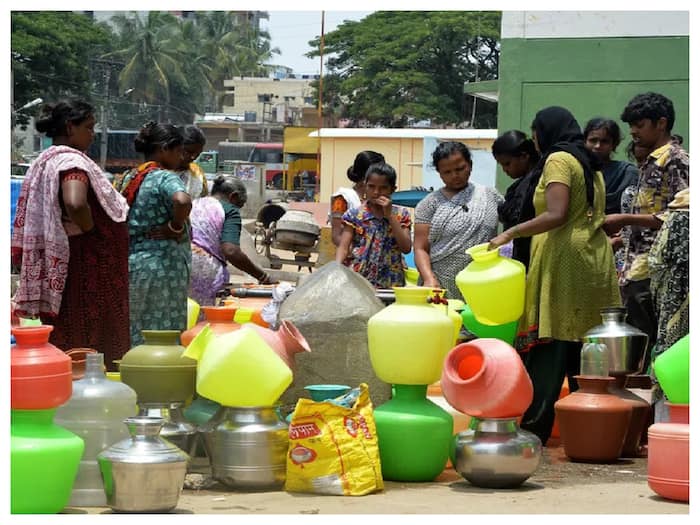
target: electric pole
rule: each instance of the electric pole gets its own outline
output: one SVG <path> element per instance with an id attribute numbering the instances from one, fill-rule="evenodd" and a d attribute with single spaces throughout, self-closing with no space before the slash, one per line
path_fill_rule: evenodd
<path id="1" fill-rule="evenodd" d="M 101 99 L 100 106 L 100 166 L 104 170 L 106 166 L 108 150 L 109 128 L 108 124 L 111 102 L 110 84 L 112 79 L 112 70 L 119 70 L 125 66 L 123 62 L 94 58 L 90 59 L 91 75 L 95 84 L 102 84 L 102 89 L 98 92 Z"/>

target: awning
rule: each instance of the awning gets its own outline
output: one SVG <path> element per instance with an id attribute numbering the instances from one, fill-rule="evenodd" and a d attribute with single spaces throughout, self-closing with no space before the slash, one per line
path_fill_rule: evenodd
<path id="1" fill-rule="evenodd" d="M 498 80 L 487 80 L 489 81 L 469 82 L 464 84 L 463 93 L 492 102 L 498 102 L 499 96 L 499 89 Z"/>
<path id="2" fill-rule="evenodd" d="M 283 152 L 293 154 L 316 154 L 319 146 L 318 138 L 309 137 L 309 134 L 317 130 L 315 127 L 284 127 Z"/>

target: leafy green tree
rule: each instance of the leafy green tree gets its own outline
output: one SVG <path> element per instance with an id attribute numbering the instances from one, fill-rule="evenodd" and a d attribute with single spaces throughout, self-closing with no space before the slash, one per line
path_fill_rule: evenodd
<path id="1" fill-rule="evenodd" d="M 90 55 L 105 53 L 110 49 L 111 34 L 107 26 L 95 23 L 85 15 L 72 12 L 50 11 L 12 11 L 11 16 L 11 48 L 13 83 L 13 97 L 19 106 L 40 96 L 47 102 L 71 96 L 92 100 L 93 96 L 89 66 Z M 28 118 L 26 114 L 19 113 L 16 121 L 21 124 L 26 124 Z"/>
<path id="2" fill-rule="evenodd" d="M 324 37 L 324 53 L 329 56 L 323 86 L 324 111 L 333 115 L 388 126 L 404 126 L 415 120 L 432 119 L 434 125 L 461 125 L 470 120 L 473 99 L 463 94 L 463 83 L 497 78 L 499 53 L 500 12 L 442 12 L 378 11 L 359 21 L 346 21 Z M 490 126 L 495 125 L 495 104 L 480 102 L 484 107 L 473 125 L 480 125 L 479 118 Z M 320 54 L 320 36 L 308 43 L 314 50 L 306 55 L 317 58 Z"/>

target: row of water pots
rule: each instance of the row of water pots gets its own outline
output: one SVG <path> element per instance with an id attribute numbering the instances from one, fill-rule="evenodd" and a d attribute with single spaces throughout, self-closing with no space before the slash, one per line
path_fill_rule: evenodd
<path id="1" fill-rule="evenodd" d="M 117 511 L 140 512 L 169 510 L 175 506 L 184 480 L 188 454 L 158 435 L 162 432 L 188 452 L 196 429 L 182 418 L 182 409 L 203 378 L 196 376 L 197 362 L 184 356 L 184 348 L 178 344 L 178 332 L 146 331 L 144 344 L 131 350 L 123 358 L 120 367 L 122 383 L 107 380 L 103 368 L 102 354 L 86 352 L 84 377 L 74 382 L 71 358 L 47 342 L 52 326 L 13 328 L 16 343 L 12 348 L 12 418 L 11 431 L 12 453 L 12 513 L 56 513 L 68 504 L 82 506 L 108 505 Z M 216 477 L 232 486 L 250 489 L 280 487 L 283 482 L 288 429 L 271 405 L 291 381 L 291 357 L 295 351 L 308 351 L 308 345 L 293 326 L 284 325 L 277 333 L 258 327 L 239 330 L 238 341 L 246 343 L 235 358 L 221 361 L 221 354 L 214 351 L 205 352 L 230 376 L 228 385 L 220 382 L 220 374 L 212 376 L 223 386 L 224 402 L 234 399 L 253 406 L 253 401 L 264 400 L 266 406 L 222 407 L 214 418 L 201 430 Z M 276 382 L 265 385 L 265 373 L 277 369 Z M 249 374 L 243 386 L 231 372 L 234 366 L 238 375 Z M 284 338 L 294 339 L 295 348 L 281 348 Z M 263 354 L 263 367 L 253 367 L 248 363 L 259 360 Z M 251 444 L 250 429 L 254 429 L 256 443 Z M 238 466 L 237 473 L 231 473 L 231 465 Z M 205 387 L 213 380 L 204 376 Z"/>
<path id="2" fill-rule="evenodd" d="M 542 446 L 535 436 L 518 428 L 517 422 L 532 401 L 532 384 L 519 356 L 509 344 L 495 338 L 482 338 L 454 347 L 449 319 L 432 308 L 428 298 L 433 292 L 424 287 L 395 288 L 396 302 L 373 316 L 368 323 L 368 338 L 371 363 L 378 377 L 393 385 L 394 397 L 390 402 L 376 408 L 375 413 L 384 478 L 402 481 L 427 481 L 441 472 L 447 447 L 452 450 L 452 463 L 459 472 L 472 483 L 484 486 L 514 486 L 528 478 L 537 466 Z M 586 341 L 608 347 L 604 376 L 599 381 L 579 376 L 583 388 L 559 402 L 557 411 L 567 455 L 573 460 L 610 462 L 619 457 L 627 435 L 629 447 L 636 456 L 649 411 L 649 404 L 623 388 L 626 375 L 639 373 L 644 359 L 647 340 L 645 335 L 624 322 L 625 311 L 619 307 L 602 310 L 603 323 L 586 334 Z M 426 386 L 441 380 L 442 393 L 449 404 L 457 410 L 472 417 L 472 427 L 462 435 L 451 436 L 451 417 L 425 398 Z M 624 414 L 619 424 L 610 427 L 601 399 L 605 400 L 613 383 L 618 385 L 614 398 L 622 404 Z M 521 476 L 508 471 L 514 460 L 505 450 L 489 444 L 514 440 L 521 455 L 514 458 L 531 469 Z M 408 468 L 404 457 L 411 457 L 413 466 L 426 458 L 428 449 L 435 451 L 431 469 Z M 436 423 L 428 433 L 418 420 L 422 416 L 431 421 L 443 420 L 440 431 Z M 581 437 L 578 441 L 588 444 L 583 453 L 565 444 Z M 476 460 L 484 459 L 484 451 L 488 451 L 487 468 Z M 487 473 L 482 479 L 476 479 L 474 472 Z M 634 425 L 630 426 L 631 412 L 635 412 Z M 478 318 L 473 312 L 469 312 L 473 322 Z M 594 425 L 589 413 L 596 413 Z M 492 317 L 488 326 L 496 326 Z M 590 449 L 599 451 L 590 456 Z M 514 322 L 501 318 L 499 322 Z M 452 446 L 444 446 L 452 439 Z"/>

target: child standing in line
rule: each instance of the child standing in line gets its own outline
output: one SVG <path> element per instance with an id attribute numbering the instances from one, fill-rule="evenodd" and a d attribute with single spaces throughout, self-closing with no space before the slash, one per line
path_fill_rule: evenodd
<path id="1" fill-rule="evenodd" d="M 386 163 L 375 163 L 368 168 L 365 178 L 365 190 L 366 202 L 359 207 L 348 210 L 342 217 L 343 225 L 340 241 L 336 253 L 336 261 L 347 266 L 364 277 L 376 288 L 389 288 L 395 286 L 405 286 L 403 255 L 411 252 L 411 218 L 407 209 L 392 205 L 391 196 L 396 189 L 396 170 Z"/>

